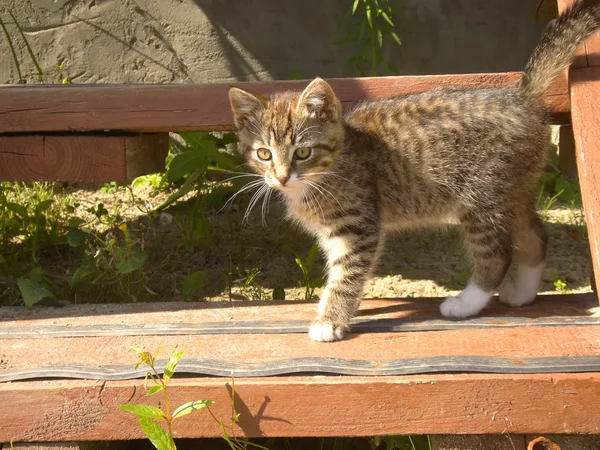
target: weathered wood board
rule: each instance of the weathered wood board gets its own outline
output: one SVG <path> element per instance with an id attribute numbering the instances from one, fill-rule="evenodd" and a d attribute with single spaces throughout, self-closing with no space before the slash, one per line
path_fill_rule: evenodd
<path id="1" fill-rule="evenodd" d="M 235 405 L 241 415 L 236 434 L 250 436 L 351 436 L 381 434 L 460 433 L 600 433 L 600 413 L 597 400 L 600 390 L 600 360 L 600 318 L 595 315 L 597 300 L 593 294 L 566 296 L 541 296 L 536 303 L 518 310 L 495 304 L 481 317 L 464 321 L 443 320 L 438 314 L 440 299 L 364 300 L 349 339 L 333 344 L 311 342 L 305 330 L 316 310 L 315 302 L 260 302 L 105 305 L 77 305 L 61 308 L 1 308 L 0 313 L 0 379 L 24 380 L 0 383 L 0 441 L 107 440 L 142 438 L 136 418 L 115 408 L 117 404 L 139 402 L 157 405 L 161 396 L 146 397 L 141 378 L 145 371 L 134 372 L 135 357 L 129 346 L 145 346 L 151 351 L 161 345 L 166 353 L 176 344 L 186 352 L 171 388 L 171 404 L 179 404 L 195 399 L 215 399 L 214 416 L 227 421 L 230 416 L 231 373 L 237 374 Z M 220 435 L 220 427 L 203 411 L 178 421 L 176 437 L 207 437 Z M 38 379 L 29 379 L 26 372 L 34 370 Z"/>
<path id="2" fill-rule="evenodd" d="M 41 135 L 0 135 L 0 181 L 116 181 L 125 182 L 144 174 L 163 171 L 168 150 L 168 133 L 153 133 L 151 134 L 83 134 L 63 135 L 59 134 Z"/>
<path id="3" fill-rule="evenodd" d="M 298 81 L 281 81 L 184 85 L 79 85 L 0 86 L 0 133 L 16 132 L 118 130 L 143 132 L 201 130 L 209 131 L 232 130 L 233 126 L 227 91 L 232 86 L 238 86 L 255 92 L 266 93 L 288 89 L 301 90 L 308 84 L 308 80 Z M 378 99 L 420 92 L 436 88 L 457 86 L 471 88 L 489 88 L 506 86 L 516 81 L 521 73 L 502 73 L 332 79 L 328 80 L 344 105 L 348 106 L 366 99 Z M 568 124 L 569 101 L 566 81 L 564 77 L 557 80 L 546 93 L 545 100 L 555 122 Z"/>

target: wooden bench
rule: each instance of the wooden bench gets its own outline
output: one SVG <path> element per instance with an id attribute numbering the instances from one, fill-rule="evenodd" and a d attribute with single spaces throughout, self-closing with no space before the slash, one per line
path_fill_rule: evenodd
<path id="1" fill-rule="evenodd" d="M 172 402 L 177 404 L 200 398 L 216 400 L 213 413 L 225 421 L 230 417 L 231 373 L 236 375 L 235 406 L 240 415 L 237 434 L 248 436 L 361 436 L 391 434 L 514 434 L 569 433 L 600 434 L 600 320 L 596 294 L 543 296 L 532 305 L 517 310 L 495 305 L 481 317 L 462 321 L 441 320 L 438 310 L 440 299 L 365 300 L 349 339 L 330 345 L 309 341 L 306 330 L 317 306 L 311 302 L 95 305 L 83 305 L 60 308 L 0 308 L 0 442 L 50 442 L 136 439 L 144 437 L 134 417 L 115 408 L 118 403 L 157 403 L 157 397 L 145 397 L 142 368 L 133 371 L 132 345 L 169 349 L 177 344 L 187 352 L 172 386 Z M 159 169 L 166 151 L 167 131 L 233 129 L 226 91 L 233 85 L 264 92 L 305 87 L 307 81 L 281 81 L 203 85 L 16 86 L 0 87 L 0 180 L 81 180 L 126 181 L 137 175 Z M 592 38 L 568 77 L 558 80 L 544 96 L 555 124 L 573 124 L 585 211 L 596 278 L 600 282 L 600 187 L 595 178 L 600 165 L 600 35 Z M 329 80 L 345 106 L 367 98 L 382 98 L 445 86 L 489 87 L 506 85 L 518 78 L 517 73 L 347 79 Z M 219 437 L 222 429 L 207 416 L 190 415 L 176 424 L 175 437 Z"/>

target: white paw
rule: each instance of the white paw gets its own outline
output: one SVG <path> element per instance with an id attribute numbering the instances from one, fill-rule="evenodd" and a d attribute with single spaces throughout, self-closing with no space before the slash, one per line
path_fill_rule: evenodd
<path id="1" fill-rule="evenodd" d="M 331 342 L 344 339 L 344 331 L 342 328 L 336 327 L 329 323 L 315 323 L 310 326 L 309 333 L 310 338 L 315 341 L 326 342 Z"/>
<path id="2" fill-rule="evenodd" d="M 483 290 L 475 285 L 470 283 L 459 297 L 449 297 L 440 305 L 440 311 L 443 316 L 451 318 L 464 318 L 478 314 L 487 304 L 492 295 L 492 293 Z"/>
<path id="3" fill-rule="evenodd" d="M 461 301 L 460 297 L 448 297 L 440 306 L 440 311 L 443 316 L 451 318 L 464 318 L 470 315 L 467 310 L 465 302 Z"/>
<path id="4" fill-rule="evenodd" d="M 499 294 L 499 301 L 512 307 L 520 307 L 530 303 L 534 301 L 536 297 L 537 293 L 528 292 L 524 290 L 518 291 L 513 281 L 507 282 L 501 287 Z"/>

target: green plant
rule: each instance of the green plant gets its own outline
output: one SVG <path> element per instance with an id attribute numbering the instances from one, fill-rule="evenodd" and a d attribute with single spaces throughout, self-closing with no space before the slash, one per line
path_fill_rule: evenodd
<path id="1" fill-rule="evenodd" d="M 207 180 L 206 176 L 208 171 L 223 171 L 227 172 L 241 165 L 236 158 L 222 150 L 228 145 L 237 142 L 237 136 L 232 133 L 227 133 L 221 137 L 205 132 L 185 132 L 179 133 L 185 144 L 183 151 L 175 154 L 167 160 L 166 179 L 169 183 L 183 182 L 177 191 L 172 194 L 163 202 L 154 209 L 158 211 L 166 208 L 187 194 L 195 190 L 199 194 L 205 195 L 210 192 L 214 196 L 225 195 L 224 190 L 207 189 Z M 176 147 L 171 143 L 171 149 Z"/>
<path id="2" fill-rule="evenodd" d="M 199 400 L 187 402 L 181 405 L 171 412 L 171 407 L 169 393 L 169 383 L 176 371 L 179 362 L 184 356 L 184 351 L 177 351 L 177 347 L 172 351 L 166 364 L 162 377 L 156 367 L 159 350 L 152 354 L 144 349 L 132 347 L 138 358 L 135 370 L 143 364 L 149 367 L 144 380 L 144 386 L 147 391 L 146 395 L 151 396 L 162 392 L 164 399 L 164 410 L 151 405 L 139 404 L 123 404 L 117 406 L 122 410 L 135 414 L 138 418 L 142 430 L 157 450 L 177 450 L 173 435 L 173 424 L 176 419 L 205 408 L 211 417 L 220 427 L 222 431 L 222 437 L 233 450 L 246 450 L 249 446 L 263 450 L 270 450 L 263 446 L 235 436 L 235 426 L 239 420 L 240 414 L 235 411 L 235 388 L 234 377 L 231 378 L 231 413 L 230 432 L 228 432 L 225 423 L 216 417 L 210 409 L 210 405 L 214 404 L 214 400 Z M 147 383 L 149 378 L 153 384 L 149 389 Z"/>
<path id="3" fill-rule="evenodd" d="M 149 256 L 148 252 L 144 249 L 144 241 L 133 237 L 126 224 L 122 224 L 116 229 L 102 235 L 90 229 L 70 230 L 68 237 L 68 243 L 73 248 L 82 248 L 83 260 L 74 272 L 67 277 L 67 281 L 74 296 L 77 292 L 95 290 L 100 297 L 105 297 L 115 286 L 119 294 L 135 301 L 142 292 L 155 296 L 157 294 L 148 287 L 148 278 L 143 268 Z"/>
<path id="4" fill-rule="evenodd" d="M 21 27 L 12 11 L 8 10 L 9 14 L 21 37 L 24 42 L 29 55 L 36 69 L 40 83 L 43 83 L 43 74 L 36 57 Z M 18 58 L 17 57 L 13 42 L 6 27 L 6 24 L 0 16 L 0 27 L 2 28 L 8 43 L 18 76 L 18 83 L 22 84 L 26 83 L 26 81 L 22 74 Z"/>
<path id="5" fill-rule="evenodd" d="M 565 176 L 558 164 L 558 148 L 555 144 L 550 144 L 549 155 L 547 169 L 543 174 L 540 180 L 540 192 L 538 198 L 538 207 L 541 207 L 546 212 L 551 209 L 557 200 L 563 201 L 572 207 L 581 206 L 582 202 L 580 187 L 578 182 Z"/>
<path id="6" fill-rule="evenodd" d="M 301 270 L 303 277 L 302 281 L 298 282 L 299 286 L 305 288 L 305 300 L 311 300 L 317 298 L 315 294 L 315 290 L 322 287 L 324 284 L 324 278 L 321 276 L 317 278 L 311 278 L 311 272 L 315 258 L 318 253 L 318 245 L 315 241 L 311 247 L 305 259 L 302 259 L 295 251 L 295 261 Z"/>
<path id="7" fill-rule="evenodd" d="M 567 293 L 569 289 L 567 283 L 558 277 L 558 275 L 554 274 L 553 275 L 553 284 L 557 291 L 558 291 L 562 293 Z"/>
<path id="8" fill-rule="evenodd" d="M 156 359 L 159 353 L 160 349 L 153 355 L 143 349 L 135 347 L 131 349 L 137 354 L 139 360 L 135 367 L 136 370 L 143 364 L 149 367 L 144 383 L 147 390 L 147 397 L 162 392 L 164 399 L 164 411 L 154 406 L 141 404 L 132 404 L 118 405 L 119 409 L 135 414 L 138 418 L 141 428 L 157 450 L 176 450 L 176 445 L 173 436 L 173 422 L 179 418 L 209 406 L 215 402 L 211 400 L 201 400 L 191 401 L 181 405 L 171 412 L 168 384 L 175 373 L 178 363 L 184 355 L 183 351 L 173 350 L 166 365 L 162 377 L 156 369 Z M 148 389 L 147 384 L 149 378 L 154 385 Z M 163 427 L 157 421 L 164 423 Z"/>
<path id="9" fill-rule="evenodd" d="M 29 252 L 32 262 L 37 263 L 39 252 L 50 245 L 57 244 L 64 240 L 68 227 L 77 227 L 84 221 L 73 215 L 77 205 L 68 197 L 60 197 L 55 195 L 54 186 L 50 183 L 14 183 L 2 182 L 0 186 L 0 253 L 8 260 L 12 262 L 21 255 Z"/>
<path id="10" fill-rule="evenodd" d="M 239 269 L 236 271 L 241 278 L 234 281 L 234 284 L 241 283 L 241 290 L 244 297 L 250 301 L 262 301 L 267 300 L 268 296 L 264 289 L 256 283 L 256 279 L 260 276 L 261 272 L 257 267 L 249 270 L 246 270 L 244 274 L 240 273 Z"/>
<path id="11" fill-rule="evenodd" d="M 346 44 L 353 43 L 362 47 L 361 54 L 350 57 L 345 64 L 355 67 L 361 77 L 367 74 L 371 76 L 378 76 L 378 68 L 393 74 L 399 73 L 398 69 L 384 57 L 382 50 L 384 42 L 389 36 L 399 47 L 402 43 L 394 30 L 394 13 L 388 0 L 354 0 L 347 14 L 352 21 L 351 30 L 345 38 L 335 44 Z"/>
<path id="12" fill-rule="evenodd" d="M 188 275 L 184 278 L 182 286 L 183 294 L 185 297 L 189 297 L 193 293 L 197 291 L 203 287 L 206 276 L 206 271 L 197 271 Z"/>

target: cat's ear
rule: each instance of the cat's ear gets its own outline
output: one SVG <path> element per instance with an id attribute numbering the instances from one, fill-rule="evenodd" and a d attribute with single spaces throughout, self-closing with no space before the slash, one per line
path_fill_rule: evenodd
<path id="1" fill-rule="evenodd" d="M 263 101 L 254 95 L 241 89 L 232 86 L 229 91 L 229 98 L 234 118 L 234 122 L 237 128 L 239 129 L 243 127 L 245 121 L 256 119 L 265 108 L 265 105 Z"/>
<path id="2" fill-rule="evenodd" d="M 338 121 L 341 116 L 341 105 L 330 85 L 321 78 L 316 78 L 307 86 L 300 96 L 298 101 L 297 108 L 298 112 L 303 112 L 311 117 L 326 120 Z"/>

